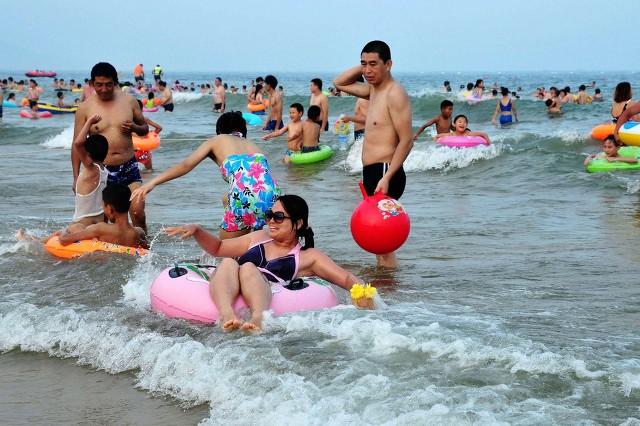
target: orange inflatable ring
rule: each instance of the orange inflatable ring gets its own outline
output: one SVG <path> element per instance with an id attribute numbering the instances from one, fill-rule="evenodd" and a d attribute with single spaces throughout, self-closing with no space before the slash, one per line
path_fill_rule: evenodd
<path id="1" fill-rule="evenodd" d="M 160 106 L 162 102 L 160 98 L 154 98 L 154 103 L 156 106 Z"/>
<path id="2" fill-rule="evenodd" d="M 135 134 L 132 135 L 134 149 L 138 150 L 151 151 L 157 149 L 160 145 L 160 138 L 158 134 L 154 131 L 150 131 L 146 136 L 142 137 Z"/>
<path id="3" fill-rule="evenodd" d="M 607 137 L 612 136 L 616 125 L 613 123 L 607 123 L 596 126 L 592 129 L 591 134 L 592 138 L 600 141 L 604 141 Z"/>
<path id="4" fill-rule="evenodd" d="M 108 243 L 96 240 L 83 240 L 64 246 L 60 243 L 59 238 L 56 236 L 49 239 L 45 244 L 45 249 L 51 254 L 57 257 L 65 259 L 73 259 L 90 253 L 101 252 L 105 252 L 121 254 L 125 254 L 137 257 L 141 257 L 148 254 L 148 249 L 129 247 L 111 243 Z"/>
<path id="5" fill-rule="evenodd" d="M 24 107 L 28 107 L 29 105 L 29 101 L 26 97 L 22 99 L 21 104 Z"/>
<path id="6" fill-rule="evenodd" d="M 247 104 L 247 109 L 251 112 L 259 112 L 263 111 L 268 107 L 263 103 L 261 104 L 250 104 L 252 103 Z"/>

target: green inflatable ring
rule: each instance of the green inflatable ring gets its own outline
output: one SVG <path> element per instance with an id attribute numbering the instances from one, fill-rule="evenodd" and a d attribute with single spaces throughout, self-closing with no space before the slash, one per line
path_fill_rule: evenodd
<path id="1" fill-rule="evenodd" d="M 640 163 L 611 162 L 601 158 L 595 158 L 588 163 L 586 167 L 587 172 L 593 173 L 602 172 L 609 172 L 621 170 L 640 170 Z M 622 157 L 631 157 L 640 158 L 640 147 L 632 146 L 626 146 L 620 148 L 618 151 L 618 155 Z"/>
<path id="2" fill-rule="evenodd" d="M 290 155 L 290 159 L 291 163 L 296 164 L 309 164 L 319 162 L 330 158 L 333 154 L 332 148 L 326 145 L 320 146 L 320 150 L 306 153 L 299 152 L 295 152 Z"/>

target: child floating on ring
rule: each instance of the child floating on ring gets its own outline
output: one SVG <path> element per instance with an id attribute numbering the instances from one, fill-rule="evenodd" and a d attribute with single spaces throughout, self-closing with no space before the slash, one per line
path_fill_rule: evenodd
<path id="1" fill-rule="evenodd" d="M 603 153 L 597 154 L 592 154 L 586 157 L 584 161 L 584 165 L 587 166 L 593 159 L 600 158 L 604 159 L 609 162 L 623 162 L 633 164 L 638 163 L 638 159 L 634 157 L 620 157 L 618 152 L 619 146 L 615 140 L 613 136 L 609 136 L 604 140 L 603 145 Z"/>
<path id="2" fill-rule="evenodd" d="M 453 122 L 454 130 L 450 132 L 444 133 L 438 133 L 434 138 L 434 140 L 438 140 L 440 138 L 448 136 L 477 136 L 481 137 L 485 139 L 488 145 L 492 144 L 489 137 L 486 133 L 482 132 L 472 131 L 467 127 L 468 123 L 468 120 L 466 116 L 461 114 L 461 115 L 456 116 Z"/>

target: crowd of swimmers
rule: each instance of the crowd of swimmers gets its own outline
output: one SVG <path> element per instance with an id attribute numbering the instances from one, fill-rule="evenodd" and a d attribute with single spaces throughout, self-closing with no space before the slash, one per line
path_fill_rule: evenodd
<path id="1" fill-rule="evenodd" d="M 217 114 L 216 135 L 205 141 L 182 161 L 143 184 L 133 146 L 132 135 L 145 136 L 155 124 L 143 116 L 143 109 L 158 105 L 170 112 L 174 109 L 171 94 L 159 65 L 153 68 L 153 85 L 146 85 L 142 63 L 134 69 L 134 84 L 119 83 L 117 70 L 109 63 L 102 62 L 93 66 L 76 113 L 71 158 L 75 211 L 70 225 L 54 234 L 64 246 L 78 240 L 93 238 L 122 245 L 147 247 L 145 201 L 155 187 L 186 175 L 203 161 L 213 160 L 227 186 L 222 202 L 224 211 L 217 237 L 195 223 L 168 228 L 165 233 L 183 238 L 194 238 L 206 252 L 223 258 L 210 282 L 212 299 L 221 312 L 221 324 L 224 330 L 262 328 L 262 312 L 268 308 L 271 297 L 270 284 L 292 280 L 301 274 L 316 275 L 346 289 L 363 281 L 334 263 L 327 255 L 314 248 L 314 234 L 309 225 L 309 209 L 303 198 L 290 194 L 284 195 L 264 153 L 247 135 L 247 125 L 241 113 L 226 111 L 226 85 L 219 76 L 212 84 L 213 110 Z M 341 117 L 342 121 L 355 123 L 360 136 L 366 134 L 362 157 L 362 178 L 365 191 L 370 195 L 380 191 L 397 200 L 403 195 L 407 179 L 403 165 L 416 140 L 427 127 L 435 125 L 437 138 L 448 136 L 477 136 L 491 142 L 487 133 L 470 130 L 466 115 L 454 115 L 454 102 L 442 100 L 439 113 L 413 133 L 411 101 L 403 86 L 391 76 L 391 51 L 386 43 L 376 40 L 365 44 L 358 62 L 334 79 L 335 90 L 357 97 L 353 115 Z M 329 129 L 329 103 L 320 78 L 309 81 L 309 107 L 297 102 L 288 106 L 289 123 L 283 124 L 284 91 L 273 74 L 252 81 L 241 90 L 249 102 L 266 106 L 265 140 L 287 134 L 287 156 L 295 151 L 310 152 L 318 149 L 319 135 Z M 491 121 L 507 126 L 518 121 L 517 94 L 494 84 L 488 91 L 497 102 Z M 622 122 L 640 111 L 640 104 L 632 104 L 630 85 L 621 82 L 616 89 L 612 118 Z M 250 320 L 243 324 L 230 307 L 239 293 L 243 295 L 251 310 Z M 570 91 L 548 90 L 541 89 L 535 93 L 546 101 L 562 103 Z M 467 88 L 469 98 L 482 99 L 485 95 L 484 81 L 479 80 Z M 396 267 L 395 253 L 377 255 L 377 266 Z M 37 103 L 42 90 L 31 79 L 28 94 L 29 103 Z M 146 101 L 136 101 L 130 94 L 146 94 Z M 580 92 L 572 102 L 581 103 L 585 98 Z M 615 156 L 617 151 L 610 147 L 607 156 Z M 450 92 L 450 83 L 445 81 L 444 90 Z M 18 238 L 30 238 L 21 230 Z M 197 91 L 195 85 L 189 85 L 189 91 Z M 2 87 L 11 90 L 8 82 Z"/>

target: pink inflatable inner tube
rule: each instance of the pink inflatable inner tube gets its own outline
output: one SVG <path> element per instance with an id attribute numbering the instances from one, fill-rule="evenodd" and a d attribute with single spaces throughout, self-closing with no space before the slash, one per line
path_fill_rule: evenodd
<path id="1" fill-rule="evenodd" d="M 25 118 L 33 118 L 33 112 L 29 110 L 21 110 L 19 113 L 20 117 Z M 48 111 L 41 111 L 43 112 L 38 112 L 37 115 L 40 118 L 48 118 L 52 117 L 52 113 Z"/>
<path id="2" fill-rule="evenodd" d="M 438 139 L 436 143 L 450 147 L 474 147 L 480 145 L 488 145 L 487 141 L 483 138 L 479 136 L 445 136 Z"/>
<path id="3" fill-rule="evenodd" d="M 152 108 L 143 107 L 143 112 L 156 112 L 160 109 L 156 106 Z"/>
<path id="4" fill-rule="evenodd" d="M 162 313 L 171 318 L 179 318 L 202 323 L 215 323 L 219 317 L 219 313 L 210 296 L 208 277 L 214 272 L 216 268 L 189 264 L 180 264 L 175 267 L 164 269 L 152 283 L 150 291 L 151 307 L 156 312 Z M 296 289 L 296 285 L 284 285 L 276 284 L 271 286 L 272 294 L 272 299 L 270 310 L 275 316 L 302 311 L 318 310 L 333 307 L 339 304 L 338 298 L 331 286 L 322 280 L 315 278 L 306 278 L 296 284 L 303 288 Z M 248 307 L 240 295 L 232 307 L 239 316 L 248 311 Z"/>

